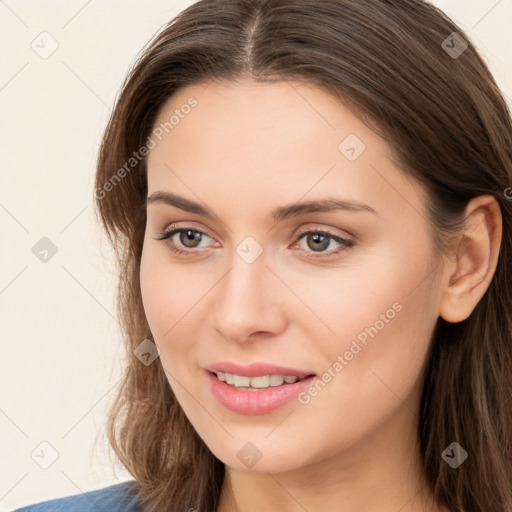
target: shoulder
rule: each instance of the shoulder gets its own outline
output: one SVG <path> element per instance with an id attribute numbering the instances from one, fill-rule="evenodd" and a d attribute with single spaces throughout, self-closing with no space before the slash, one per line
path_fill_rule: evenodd
<path id="1" fill-rule="evenodd" d="M 43 502 L 30 505 L 17 509 L 12 512 L 97 512 L 100 510 L 107 510 L 110 512 L 141 512 L 136 503 L 136 494 L 135 481 L 128 481 L 100 489 Z"/>

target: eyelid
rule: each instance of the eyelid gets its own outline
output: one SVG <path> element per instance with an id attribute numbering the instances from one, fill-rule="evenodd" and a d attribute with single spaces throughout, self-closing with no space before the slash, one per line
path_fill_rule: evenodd
<path id="1" fill-rule="evenodd" d="M 314 223 L 310 223 L 300 228 L 296 233 L 295 238 L 301 237 L 299 236 L 310 231 L 320 232 L 324 232 L 334 237 L 344 238 L 355 242 L 355 238 L 354 235 L 346 231 L 343 232 L 346 234 L 339 234 L 332 231 L 331 228 L 327 228 L 319 227 L 319 225 Z M 213 239 L 215 238 L 202 228 L 195 227 L 193 221 L 188 221 L 182 227 L 179 222 L 171 223 L 162 230 L 163 233 L 168 232 L 174 230 L 182 229 L 184 230 L 188 229 L 192 229 L 197 232 L 204 234 Z"/>
<path id="2" fill-rule="evenodd" d="M 307 258 L 315 260 L 314 259 L 324 260 L 327 262 L 338 256 L 357 245 L 353 235 L 346 236 L 335 233 L 329 228 L 328 229 L 311 226 L 307 226 L 300 229 L 296 235 L 293 243 L 287 248 L 293 248 L 298 247 L 302 238 L 305 234 L 314 233 L 323 235 L 339 244 L 339 247 L 326 252 L 300 251 L 308 254 Z"/>
<path id="3" fill-rule="evenodd" d="M 215 241 L 215 237 L 211 236 L 205 229 L 195 227 L 191 221 L 183 225 L 180 225 L 180 223 L 173 223 L 167 226 L 161 233 L 162 237 L 165 234 L 170 238 L 181 231 L 191 230 L 195 232 L 200 234 L 205 235 Z M 185 252 L 193 253 L 195 249 L 189 249 Z M 169 234 L 175 232 L 171 235 Z"/>
<path id="4" fill-rule="evenodd" d="M 311 223 L 300 228 L 295 236 L 299 237 L 303 234 L 311 231 L 327 233 L 331 236 L 345 239 L 349 241 L 355 242 L 355 236 L 345 230 L 341 233 L 334 232 L 334 228 L 327 228 L 321 227 L 317 224 Z"/>
<path id="5" fill-rule="evenodd" d="M 312 255 L 308 258 L 323 258 L 328 259 L 329 257 L 336 256 L 345 250 L 354 246 L 356 242 L 353 235 L 347 232 L 348 236 L 335 233 L 329 228 L 322 228 L 314 224 L 309 224 L 300 228 L 296 233 L 293 242 L 286 248 L 292 248 L 298 245 L 303 235 L 313 232 L 326 235 L 340 245 L 340 247 L 331 251 L 314 253 L 314 251 L 301 251 Z M 179 222 L 170 224 L 161 232 L 161 236 L 155 240 L 162 240 L 165 244 L 177 233 L 181 231 L 191 230 L 206 236 L 214 240 L 216 239 L 211 236 L 205 230 L 195 227 L 192 221 L 189 221 L 182 226 Z M 206 248 L 184 249 L 172 243 L 168 243 L 170 249 L 175 252 L 192 255 L 196 254 Z"/>

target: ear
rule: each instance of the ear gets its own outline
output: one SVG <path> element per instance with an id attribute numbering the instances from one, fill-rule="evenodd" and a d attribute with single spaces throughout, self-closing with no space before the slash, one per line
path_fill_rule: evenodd
<path id="1" fill-rule="evenodd" d="M 443 276 L 443 288 L 441 294 L 439 315 L 447 322 L 456 323 L 467 319 L 487 290 L 496 270 L 502 234 L 502 219 L 500 207 L 495 198 L 489 195 L 483 195 L 473 199 L 468 203 L 465 213 L 467 221 L 467 226 L 459 237 L 455 246 L 453 257 L 447 260 Z"/>

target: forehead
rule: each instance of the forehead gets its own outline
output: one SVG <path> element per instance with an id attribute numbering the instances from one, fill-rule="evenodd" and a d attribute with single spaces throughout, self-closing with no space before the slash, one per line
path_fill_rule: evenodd
<path id="1" fill-rule="evenodd" d="M 165 103 L 155 124 L 163 129 L 162 137 L 169 140 L 171 147 L 186 142 L 188 147 L 204 151 L 215 148 L 231 154 L 235 151 L 234 142 L 243 143 L 242 150 L 258 147 L 260 156 L 282 154 L 288 156 L 305 154 L 317 158 L 327 148 L 329 153 L 337 155 L 339 151 L 338 145 L 348 133 L 352 133 L 365 140 L 367 148 L 373 151 L 388 152 L 386 143 L 331 95 L 314 85 L 288 81 L 284 82 L 264 83 L 245 80 L 238 82 L 213 82 L 189 86 L 179 90 Z M 311 152 L 313 144 L 317 147 L 317 151 Z M 320 139 L 325 142 L 318 148 Z M 153 155 L 160 153 L 157 148 Z M 219 157 L 220 150 L 214 154 Z"/>
<path id="2" fill-rule="evenodd" d="M 160 134 L 148 157 L 148 191 L 178 189 L 190 195 L 190 191 L 204 199 L 216 197 L 224 203 L 237 199 L 236 204 L 249 204 L 251 197 L 268 198 L 274 204 L 303 198 L 325 197 L 325 193 L 341 195 L 348 200 L 372 202 L 375 209 L 384 206 L 394 194 L 395 205 L 398 191 L 411 195 L 418 194 L 418 186 L 405 178 L 390 158 L 391 152 L 387 143 L 360 120 L 336 98 L 314 85 L 295 82 L 262 83 L 245 81 L 198 84 L 181 89 L 165 103 L 155 124 L 153 132 L 160 127 Z"/>

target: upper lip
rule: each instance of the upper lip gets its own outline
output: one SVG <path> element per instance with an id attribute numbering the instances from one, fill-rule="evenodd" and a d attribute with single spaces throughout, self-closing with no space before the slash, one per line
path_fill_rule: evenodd
<path id="1" fill-rule="evenodd" d="M 251 377 L 270 375 L 297 376 L 302 379 L 303 378 L 311 375 L 315 375 L 314 372 L 301 370 L 294 368 L 285 367 L 269 363 L 253 363 L 249 365 L 242 365 L 229 361 L 225 361 L 209 365 L 204 369 L 214 373 L 221 372 Z"/>

